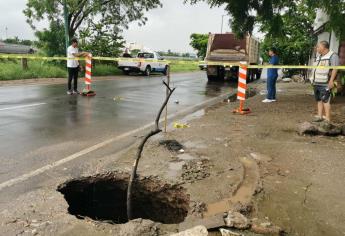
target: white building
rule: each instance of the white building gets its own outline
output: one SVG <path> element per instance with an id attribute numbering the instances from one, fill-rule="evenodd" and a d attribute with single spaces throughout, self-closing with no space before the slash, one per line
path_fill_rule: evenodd
<path id="1" fill-rule="evenodd" d="M 333 31 L 331 32 L 326 31 L 325 24 L 329 21 L 329 17 L 325 12 L 320 9 L 318 10 L 317 11 L 316 18 L 314 22 L 314 33 L 317 37 L 319 42 L 324 40 L 329 42 L 330 44 L 330 49 L 339 55 L 339 59 L 340 65 L 345 65 L 345 40 L 339 40 L 335 33 Z M 315 58 L 315 51 L 313 56 L 312 54 L 311 61 Z M 339 90 L 343 90 L 344 92 L 343 88 L 339 88 Z M 337 77 L 340 79 L 341 75 Z M 338 83 L 339 86 L 342 83 Z"/>
<path id="2" fill-rule="evenodd" d="M 314 34 L 317 35 L 318 39 L 318 42 L 323 41 L 328 41 L 330 44 L 330 49 L 337 53 L 338 53 L 339 47 L 339 40 L 336 36 L 336 35 L 333 31 L 331 32 L 327 32 L 325 28 L 326 23 L 329 21 L 329 17 L 323 10 L 319 9 L 318 9 L 316 14 L 316 18 L 314 22 Z"/>

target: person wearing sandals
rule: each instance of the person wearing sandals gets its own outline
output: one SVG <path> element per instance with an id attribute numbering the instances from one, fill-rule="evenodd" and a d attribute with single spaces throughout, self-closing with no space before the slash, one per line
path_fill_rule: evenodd
<path id="1" fill-rule="evenodd" d="M 320 122 L 325 121 L 330 123 L 331 119 L 331 104 L 330 104 L 332 96 L 331 91 L 334 87 L 334 82 L 336 78 L 337 74 L 337 69 L 329 69 L 317 68 L 312 71 L 311 78 L 311 83 L 313 84 L 314 90 L 315 99 L 317 102 L 317 109 L 318 113 L 314 117 L 313 122 Z M 337 54 L 330 49 L 330 44 L 326 41 L 320 41 L 317 45 L 317 53 L 319 54 L 315 61 L 314 65 L 319 66 L 339 66 L 339 58 Z"/>

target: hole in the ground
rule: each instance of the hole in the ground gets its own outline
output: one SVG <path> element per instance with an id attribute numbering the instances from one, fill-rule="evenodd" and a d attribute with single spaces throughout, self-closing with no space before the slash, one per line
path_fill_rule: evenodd
<path id="1" fill-rule="evenodd" d="M 126 205 L 126 198 L 129 175 L 125 173 L 113 172 L 71 180 L 59 186 L 58 191 L 62 193 L 69 205 L 68 212 L 78 217 L 84 216 L 89 217 L 95 220 L 110 221 L 116 224 L 127 222 Z M 148 219 L 166 224 L 175 224 L 183 222 L 188 213 L 189 203 L 189 195 L 187 195 L 185 189 L 179 186 L 170 185 L 154 178 L 147 177 L 145 178 L 139 178 L 134 185 L 133 192 L 133 214 L 134 218 L 139 218 Z"/>

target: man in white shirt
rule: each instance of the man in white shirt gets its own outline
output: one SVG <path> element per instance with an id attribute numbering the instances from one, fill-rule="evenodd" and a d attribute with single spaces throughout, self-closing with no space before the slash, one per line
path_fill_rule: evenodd
<path id="1" fill-rule="evenodd" d="M 78 82 L 78 74 L 79 70 L 83 70 L 82 69 L 78 60 L 73 58 L 79 57 L 83 57 L 87 56 L 88 53 L 84 52 L 79 53 L 78 47 L 78 43 L 77 39 L 73 38 L 71 41 L 71 46 L 69 46 L 67 50 L 67 54 L 68 60 L 67 59 L 68 77 L 68 89 L 67 94 L 70 95 L 75 94 L 79 94 L 79 91 L 77 90 Z M 73 91 L 72 88 L 72 79 L 73 81 Z"/>

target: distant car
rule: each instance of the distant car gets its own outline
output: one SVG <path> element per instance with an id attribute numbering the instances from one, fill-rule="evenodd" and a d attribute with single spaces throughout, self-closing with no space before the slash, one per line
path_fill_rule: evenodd
<path id="1" fill-rule="evenodd" d="M 150 76 L 152 72 L 157 72 L 162 73 L 165 75 L 167 74 L 169 66 L 158 53 L 154 52 L 139 52 L 136 58 L 135 59 L 137 60 L 131 60 L 128 58 L 123 59 L 125 60 L 120 60 L 118 63 L 118 68 L 122 70 L 124 74 L 128 75 L 132 72 L 141 73 L 145 74 L 146 76 Z"/>
<path id="2" fill-rule="evenodd" d="M 32 47 L 23 45 L 13 44 L 8 44 L 0 41 L 0 53 L 9 54 L 33 54 L 35 51 Z"/>
<path id="3" fill-rule="evenodd" d="M 200 71 L 201 70 L 206 70 L 207 69 L 207 65 L 205 61 L 201 61 L 199 64 Z"/>

